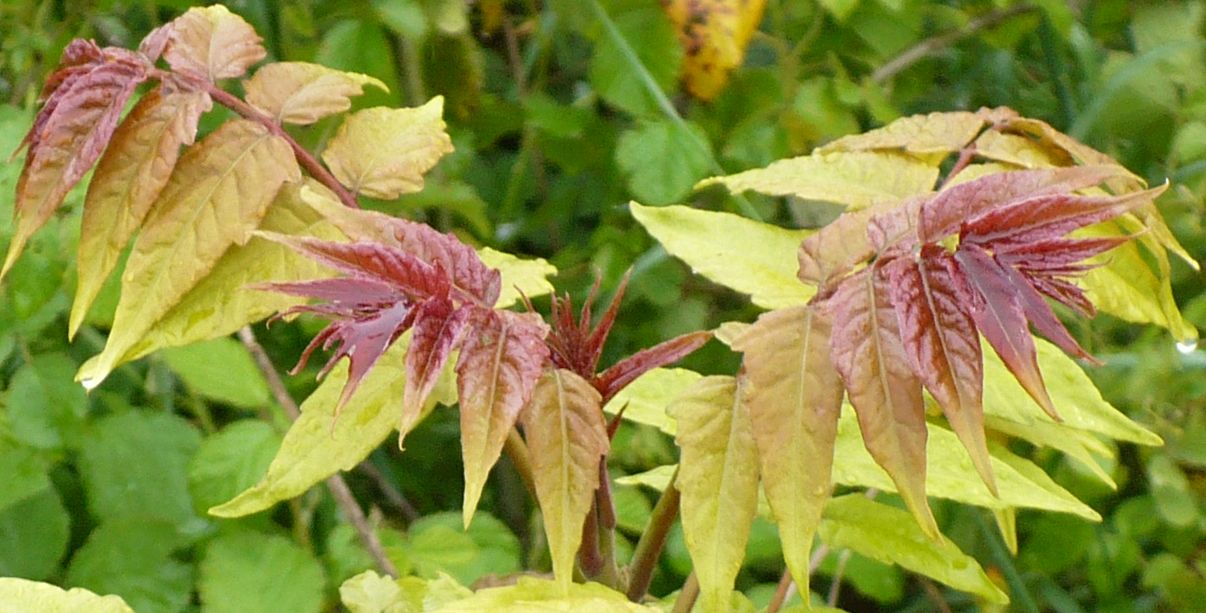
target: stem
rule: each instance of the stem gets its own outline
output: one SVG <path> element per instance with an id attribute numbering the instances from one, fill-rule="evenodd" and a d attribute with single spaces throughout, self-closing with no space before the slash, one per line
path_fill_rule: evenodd
<path id="1" fill-rule="evenodd" d="M 831 585 L 827 597 L 827 605 L 830 607 L 836 607 L 836 603 L 840 594 L 840 590 L 845 569 L 852 552 L 848 548 L 840 553 Z"/>
<path id="2" fill-rule="evenodd" d="M 961 149 L 959 156 L 949 172 L 940 182 L 938 188 L 939 190 L 946 186 L 954 177 L 968 166 L 974 158 L 977 152 L 974 141 Z"/>
<path id="3" fill-rule="evenodd" d="M 1014 564 L 997 530 L 989 525 L 981 513 L 975 512 L 973 516 L 989 549 L 990 556 L 993 562 L 1001 571 L 1005 578 L 1009 588 L 1013 607 L 1026 613 L 1038 613 L 1039 609 L 1033 598 L 1028 591 L 1022 578 Z"/>
<path id="4" fill-rule="evenodd" d="M 610 478 L 606 466 L 606 457 L 600 460 L 599 471 L 599 486 L 595 493 L 595 501 L 594 505 L 597 515 L 598 547 L 601 563 L 597 580 L 605 585 L 614 589 L 621 589 L 620 582 L 620 574 L 615 555 L 615 537 L 616 519 L 614 505 L 611 493 Z"/>
<path id="5" fill-rule="evenodd" d="M 638 602 L 645 596 L 651 582 L 653 573 L 672 526 L 678 514 L 681 495 L 674 485 L 677 474 L 677 468 L 651 513 L 650 521 L 635 547 L 632 560 L 628 568 L 629 584 L 626 594 L 631 601 Z"/>
<path id="6" fill-rule="evenodd" d="M 673 607 L 672 613 L 689 613 L 692 609 L 699 595 L 699 586 L 697 578 L 693 570 L 687 578 Z"/>
<path id="7" fill-rule="evenodd" d="M 355 196 L 342 185 L 310 152 L 303 147 L 280 125 L 274 120 L 248 104 L 241 99 L 220 88 L 214 83 L 197 79 L 193 81 L 200 85 L 213 99 L 246 119 L 256 122 L 268 129 L 272 134 L 281 138 L 289 144 L 299 164 L 315 179 L 332 191 L 344 205 L 353 208 L 359 208 Z"/>
<path id="8" fill-rule="evenodd" d="M 358 465 L 358 469 L 366 476 L 376 484 L 379 490 L 388 502 L 399 512 L 406 523 L 410 524 L 420 518 L 420 513 L 396 486 L 371 459 L 367 459 Z"/>
<path id="9" fill-rule="evenodd" d="M 789 569 L 785 569 L 778 584 L 775 592 L 765 612 L 766 613 L 777 613 L 793 591 L 795 584 Z"/>
<path id="10" fill-rule="evenodd" d="M 380 571 L 394 578 L 399 576 L 398 570 L 386 554 L 380 539 L 352 494 L 341 474 L 337 473 L 327 478 L 325 482 L 337 504 L 352 524 L 363 544 L 373 558 Z M 296 420 L 301 412 L 299 407 L 286 388 L 282 379 L 267 353 L 259 343 L 250 327 L 245 326 L 238 331 L 239 339 L 251 354 L 258 368 L 264 376 L 275 399 L 283 408 L 291 420 Z"/>
<path id="11" fill-rule="evenodd" d="M 936 52 L 964 39 L 972 36 L 982 30 L 993 27 L 1013 17 L 1028 13 L 1036 10 L 1035 5 L 1021 4 L 1006 9 L 990 12 L 970 21 L 964 28 L 950 31 L 931 37 L 907 49 L 872 73 L 872 80 L 877 83 L 882 83 L 891 79 L 896 75 L 918 61 Z"/>
<path id="12" fill-rule="evenodd" d="M 533 475 L 533 471 L 530 458 L 530 454 L 524 442 L 516 429 L 512 428 L 504 444 L 504 449 L 531 495 L 536 498 L 536 490 Z"/>

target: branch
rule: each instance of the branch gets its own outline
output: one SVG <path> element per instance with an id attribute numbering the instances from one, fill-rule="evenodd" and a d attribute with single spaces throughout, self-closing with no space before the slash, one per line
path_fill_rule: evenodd
<path id="1" fill-rule="evenodd" d="M 946 32 L 927 39 L 907 49 L 875 71 L 871 78 L 876 83 L 882 83 L 889 80 L 899 73 L 918 61 L 957 42 L 974 35 L 982 30 L 993 27 L 1010 18 L 1038 10 L 1034 5 L 1020 4 L 1009 8 L 987 13 L 972 20 L 963 28 Z"/>
<path id="2" fill-rule="evenodd" d="M 399 577 L 398 570 L 385 553 L 383 545 L 341 475 L 337 473 L 326 479 L 326 484 L 337 504 L 352 524 L 363 544 L 373 558 L 380 571 L 394 578 Z M 275 399 L 282 407 L 291 420 L 296 420 L 300 415 L 300 408 L 289 393 L 271 359 L 259 343 L 250 327 L 245 326 L 238 331 L 239 339 L 251 354 L 258 368 L 264 376 Z"/>
<path id="3" fill-rule="evenodd" d="M 672 526 L 678 514 L 681 494 L 674 484 L 677 474 L 677 469 L 652 511 L 649 523 L 639 540 L 634 550 L 629 568 L 629 583 L 626 594 L 631 601 L 638 602 L 645 596 L 651 582 L 653 572 Z"/>

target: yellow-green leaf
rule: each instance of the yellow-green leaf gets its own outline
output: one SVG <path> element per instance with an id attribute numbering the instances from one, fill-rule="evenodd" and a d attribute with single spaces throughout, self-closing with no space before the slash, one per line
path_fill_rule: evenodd
<path id="1" fill-rule="evenodd" d="M 109 339 L 101 356 L 83 368 L 77 377 L 87 388 L 95 387 L 117 365 L 143 350 L 138 346 L 148 331 L 212 270 L 229 247 L 246 243 L 284 183 L 300 179 L 300 173 L 289 145 L 257 123 L 233 119 L 184 153 L 171 179 L 156 201 L 135 244 L 122 278 L 122 291 Z"/>
<path id="2" fill-rule="evenodd" d="M 194 7 L 172 22 L 172 28 L 163 57 L 174 69 L 188 71 L 215 81 L 220 79 L 239 77 L 253 64 L 267 56 L 260 38 L 250 24 L 221 5 L 216 4 L 206 7 Z"/>
<path id="3" fill-rule="evenodd" d="M 711 100 L 721 91 L 727 82 L 731 71 L 741 65 L 747 45 L 760 24 L 766 0 L 671 0 L 661 4 L 675 27 L 684 51 L 683 79 L 686 89 L 693 95 L 703 100 Z"/>
<path id="4" fill-rule="evenodd" d="M 796 277 L 796 252 L 802 240 L 813 232 L 805 230 L 791 230 L 751 220 L 728 213 L 705 211 L 683 206 L 648 207 L 632 202 L 630 208 L 633 215 L 667 251 L 684 261 L 698 273 L 722 285 L 749 295 L 755 304 L 770 309 L 804 304 L 813 294 L 814 289 L 801 283 Z"/>
<path id="5" fill-rule="evenodd" d="M 378 574 L 370 569 L 343 581 L 339 588 L 340 601 L 352 613 L 411 613 L 414 609 L 398 581 Z"/>
<path id="6" fill-rule="evenodd" d="M 431 169 L 442 156 L 454 150 L 442 117 L 443 97 L 436 97 L 421 107 L 398 109 L 378 107 L 363 110 L 348 116 L 321 156 L 338 180 L 354 192 L 376 198 L 391 199 L 423 189 L 423 174 Z"/>
<path id="7" fill-rule="evenodd" d="M 878 203 L 897 201 L 910 196 L 926 193 L 933 189 L 939 174 L 937 162 L 924 161 L 909 155 L 891 152 L 833 151 L 777 161 L 764 168 L 703 180 L 697 187 L 721 183 L 735 193 L 750 190 L 774 196 L 788 196 L 839 203 L 854 209 L 864 208 Z"/>
<path id="8" fill-rule="evenodd" d="M 676 485 L 682 494 L 681 513 L 685 539 L 699 585 L 704 611 L 725 611 L 736 576 L 741 567 L 750 530 L 757 507 L 758 477 L 758 457 L 748 411 L 742 402 L 738 382 L 731 377 L 709 376 L 700 380 L 671 406 L 670 414 L 678 423 L 677 442 L 681 450 L 681 465 Z"/>
<path id="9" fill-rule="evenodd" d="M 295 497 L 340 470 L 349 470 L 358 464 L 394 430 L 400 419 L 405 378 L 404 357 L 410 340 L 407 334 L 392 345 L 368 373 L 336 418 L 334 413 L 347 376 L 346 362 L 334 369 L 301 405 L 301 415 L 290 427 L 264 477 L 255 485 L 229 501 L 209 510 L 210 514 L 219 517 L 240 517 L 261 511 L 280 501 Z"/>
<path id="10" fill-rule="evenodd" d="M 843 151 L 896 150 L 917 154 L 946 154 L 960 150 L 975 138 L 986 123 L 982 117 L 970 112 L 941 112 L 905 117 L 894 121 L 883 127 L 859 134 L 842 137 L 818 149 L 819 152 Z"/>
<path id="11" fill-rule="evenodd" d="M 200 92 L 176 92 L 163 95 L 153 91 L 142 98 L 115 132 L 93 175 L 86 197 L 78 249 L 78 281 L 69 324 L 69 337 L 73 336 L 83 322 L 92 303 L 161 191 L 168 182 L 178 158 L 180 146 L 192 144 L 198 118 L 212 106 L 207 94 Z"/>
<path id="12" fill-rule="evenodd" d="M 5 613 L 75 613 L 83 611 L 90 613 L 135 613 L 120 597 L 113 595 L 101 596 L 82 588 L 63 589 L 55 585 L 18 578 L 5 577 L 0 579 L 0 605 Z"/>
<path id="13" fill-rule="evenodd" d="M 616 415 L 623 408 L 623 419 L 654 427 L 671 436 L 676 434 L 675 422 L 667 415 L 666 410 L 673 400 L 700 379 L 702 375 L 689 369 L 671 368 L 655 368 L 643 374 L 617 393 L 604 407 L 604 411 L 611 415 Z"/>
<path id="14" fill-rule="evenodd" d="M 473 596 L 435 608 L 433 613 L 479 613 L 485 611 L 493 613 L 530 613 L 537 611 L 544 613 L 658 613 L 659 609 L 631 602 L 621 593 L 596 583 L 571 584 L 567 593 L 554 581 L 521 575 L 514 585 L 479 590 Z"/>
<path id="15" fill-rule="evenodd" d="M 388 92 L 387 86 L 378 79 L 364 74 L 340 71 L 317 64 L 302 62 L 278 62 L 265 65 L 243 84 L 247 102 L 279 122 L 307 125 L 313 123 L 324 117 L 346 111 L 351 107 L 351 97 L 360 95 L 367 84 Z"/>
<path id="16" fill-rule="evenodd" d="M 531 453 L 532 475 L 549 545 L 556 582 L 566 593 L 573 579 L 574 561 L 582 536 L 582 527 L 599 485 L 599 466 L 609 447 L 609 441 L 601 410 L 602 400 L 597 390 L 587 381 L 570 371 L 562 369 L 549 369 L 538 382 L 531 400 L 521 417 L 526 442 Z"/>
<path id="17" fill-rule="evenodd" d="M 522 294 L 531 297 L 553 293 L 554 288 L 547 278 L 558 273 L 556 267 L 541 258 L 524 259 L 483 246 L 478 251 L 478 255 L 486 266 L 499 270 L 501 277 L 501 291 L 495 305 L 496 308 L 504 308 L 515 304 Z"/>
<path id="18" fill-rule="evenodd" d="M 975 594 L 994 604 L 1005 604 L 1010 600 L 989 578 L 975 559 L 962 552 L 958 546 L 944 536 L 934 539 L 924 533 L 910 518 L 907 512 L 869 499 L 858 493 L 832 499 L 826 507 L 825 516 L 819 530 L 822 540 L 833 549 L 850 549 L 870 558 L 889 564 L 896 564 L 960 590 Z"/>
<path id="19" fill-rule="evenodd" d="M 803 593 L 807 593 L 810 572 L 809 555 L 821 511 L 830 495 L 834 444 L 843 391 L 841 382 L 829 359 L 830 320 L 814 308 L 800 306 L 765 313 L 733 343 L 733 349 L 743 353 L 743 365 L 748 377 L 745 402 L 748 408 L 760 462 L 763 485 L 778 528 L 786 562 Z"/>

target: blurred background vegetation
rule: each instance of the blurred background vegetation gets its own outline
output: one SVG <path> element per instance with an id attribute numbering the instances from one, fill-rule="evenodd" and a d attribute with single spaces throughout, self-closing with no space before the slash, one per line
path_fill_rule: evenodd
<path id="1" fill-rule="evenodd" d="M 695 100 L 678 82 L 685 53 L 657 0 L 231 0 L 227 6 L 256 26 L 274 60 L 312 61 L 380 78 L 391 92 L 369 92 L 356 105 L 412 105 L 443 94 L 456 151 L 436 168 L 422 193 L 371 206 L 453 231 L 469 242 L 547 258 L 561 270 L 557 286 L 580 297 L 598 275 L 606 294 L 630 266 L 634 277 L 607 354 L 611 359 L 683 332 L 757 315 L 742 297 L 702 280 L 655 245 L 627 214 L 627 200 L 728 210 L 805 228 L 829 221 L 796 201 L 690 189 L 701 178 L 756 167 L 907 114 L 1005 105 L 1054 125 L 1113 156 L 1153 183 L 1173 183 L 1159 203 L 1175 233 L 1197 260 L 1206 259 L 1206 50 L 1203 2 L 1064 1 L 770 0 L 741 67 L 713 101 Z M 341 580 L 372 565 L 322 489 L 257 517 L 219 523 L 203 512 L 254 482 L 274 453 L 283 422 L 249 356 L 230 338 L 164 352 L 123 368 L 90 397 L 70 380 L 79 363 L 100 349 L 115 294 L 102 301 L 74 345 L 65 340 L 81 194 L 77 190 L 58 219 L 36 237 L 0 293 L 0 573 L 121 594 L 139 611 L 326 611 Z M 1166 439 L 1163 448 L 1121 447 L 1108 470 L 1120 487 L 1108 491 L 1055 451 L 1029 450 L 1050 474 L 1103 514 L 1099 525 L 1066 515 L 1022 513 L 1018 519 L 1020 550 L 1012 559 L 980 510 L 939 504 L 942 529 L 1009 587 L 1017 611 L 1190 611 L 1206 600 L 1206 353 L 1177 347 L 1166 333 L 1102 316 L 1076 329 L 1083 344 L 1107 363 L 1089 372 L 1107 400 Z M 548 565 L 522 484 L 504 462 L 496 471 L 477 521 L 466 535 L 458 524 L 461 474 L 454 412 L 437 411 L 409 440 L 403 455 L 389 442 L 349 477 L 357 494 L 377 507 L 390 555 L 409 573 L 448 572 L 463 582 Z M 183 0 L 5 0 L 0 12 L 0 150 L 15 150 L 32 117 L 38 90 L 68 41 L 79 36 L 126 47 L 191 5 Z M 869 559 L 831 555 L 819 574 L 845 566 L 841 606 L 850 610 L 973 610 L 979 603 Z M 782 569 L 773 525 L 758 521 L 738 587 L 764 606 Z M 673 444 L 656 431 L 624 425 L 612 461 L 613 471 L 634 472 L 673 461 Z M 1189 322 L 1206 330 L 1206 285 L 1201 274 L 1175 260 L 1173 288 Z M 290 365 L 320 323 L 302 320 L 260 335 L 279 364 Z M 652 591 L 662 594 L 679 587 L 690 566 L 680 534 L 672 538 Z M 617 493 L 622 533 L 633 539 L 649 515 L 648 493 L 622 487 Z M 8 241 L 17 160 L 0 167 L 0 243 Z M 733 373 L 737 360 L 715 342 L 686 364 L 702 372 Z M 295 132 L 309 146 L 319 147 L 336 126 L 325 122 Z M 314 387 L 312 369 L 288 381 L 299 399 Z"/>

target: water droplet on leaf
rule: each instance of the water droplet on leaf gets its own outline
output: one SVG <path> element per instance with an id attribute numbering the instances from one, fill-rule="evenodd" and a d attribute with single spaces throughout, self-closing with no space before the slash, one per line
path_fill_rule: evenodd
<path id="1" fill-rule="evenodd" d="M 1197 339 L 1190 339 L 1177 342 L 1176 345 L 1177 350 L 1182 354 L 1187 355 L 1194 352 L 1198 348 L 1198 343 Z"/>

